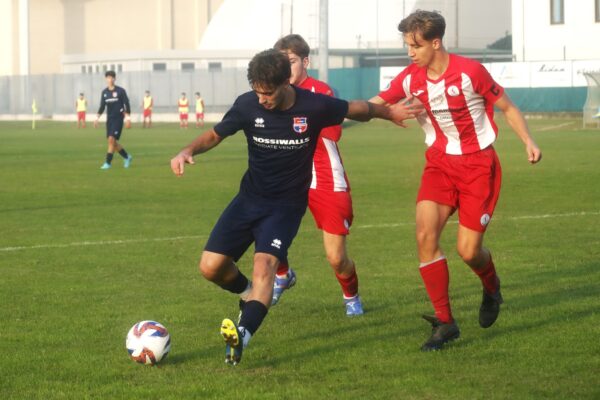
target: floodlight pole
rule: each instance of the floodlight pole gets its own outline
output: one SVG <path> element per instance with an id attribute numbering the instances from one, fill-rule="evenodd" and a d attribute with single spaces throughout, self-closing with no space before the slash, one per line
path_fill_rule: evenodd
<path id="1" fill-rule="evenodd" d="M 318 70 L 319 74 L 319 80 L 326 82 L 328 81 L 328 61 L 329 57 L 328 52 L 328 0 L 319 0 L 319 53 L 318 51 L 319 66 Z"/>

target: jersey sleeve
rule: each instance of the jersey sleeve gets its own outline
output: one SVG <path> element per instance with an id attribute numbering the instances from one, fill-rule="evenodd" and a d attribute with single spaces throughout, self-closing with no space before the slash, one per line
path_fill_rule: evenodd
<path id="1" fill-rule="evenodd" d="M 322 126 L 324 128 L 342 124 L 348 112 L 349 105 L 347 101 L 335 98 L 330 96 L 324 95 L 320 95 L 323 105 Z"/>
<path id="2" fill-rule="evenodd" d="M 504 94 L 504 88 L 497 83 L 492 77 L 488 70 L 482 65 L 478 64 L 470 77 L 472 81 L 474 91 L 482 96 L 488 103 L 493 104 Z"/>
<path id="3" fill-rule="evenodd" d="M 130 114 L 130 102 L 127 94 L 125 90 L 123 89 L 122 88 L 123 107 L 123 112 L 127 114 Z"/>
<path id="4" fill-rule="evenodd" d="M 104 90 L 101 94 L 100 104 L 99 109 L 97 114 L 100 116 L 101 115 L 102 115 L 105 109 L 106 105 L 104 95 Z"/>
<path id="5" fill-rule="evenodd" d="M 391 81 L 389 87 L 383 91 L 380 92 L 378 96 L 388 103 L 390 104 L 394 104 L 407 97 L 403 84 L 405 79 L 408 74 L 408 68 L 406 68 Z"/>
<path id="6" fill-rule="evenodd" d="M 334 141 L 336 142 L 340 140 L 342 132 L 342 125 L 335 125 L 322 129 L 320 136 Z M 334 93 L 330 86 L 323 82 L 320 86 L 317 87 L 317 93 L 324 94 L 328 96 L 334 97 Z"/>
<path id="7" fill-rule="evenodd" d="M 230 108 L 219 123 L 215 125 L 213 129 L 220 137 L 224 138 L 233 135 L 244 128 L 244 124 L 239 102 L 237 99 L 231 108 Z"/>

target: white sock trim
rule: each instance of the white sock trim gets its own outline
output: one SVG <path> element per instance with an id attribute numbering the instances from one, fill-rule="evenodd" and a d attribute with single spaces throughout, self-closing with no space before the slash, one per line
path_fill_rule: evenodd
<path id="1" fill-rule="evenodd" d="M 422 263 L 419 264 L 419 268 L 423 268 L 428 266 L 432 264 L 442 260 L 446 258 L 445 255 L 442 255 L 442 256 L 438 258 L 431 261 L 426 262 Z"/>
<path id="2" fill-rule="evenodd" d="M 247 286 L 245 290 L 241 293 L 239 295 L 242 300 L 247 301 L 247 299 L 249 296 L 252 290 L 252 283 L 253 282 L 249 281 Z"/>
<path id="3" fill-rule="evenodd" d="M 247 347 L 252 336 L 252 334 L 242 326 L 241 326 L 237 328 L 239 329 L 238 330 L 242 336 L 242 342 L 244 350 Z"/>

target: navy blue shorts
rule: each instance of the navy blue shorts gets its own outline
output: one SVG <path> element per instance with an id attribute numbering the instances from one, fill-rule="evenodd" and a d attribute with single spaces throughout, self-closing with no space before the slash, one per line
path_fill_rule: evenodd
<path id="1" fill-rule="evenodd" d="M 269 204 L 238 194 L 231 202 L 222 214 L 212 231 L 204 250 L 232 257 L 235 261 L 239 260 L 251 244 L 255 242 L 255 253 L 261 252 L 273 255 L 281 261 L 287 259 L 287 253 L 297 233 L 306 210 L 306 206 L 296 205 L 277 205 Z"/>
<path id="2" fill-rule="evenodd" d="M 117 140 L 119 140 L 121 136 L 124 124 L 123 118 L 119 118 L 121 119 L 115 120 L 107 119 L 106 126 L 106 134 L 107 138 L 112 136 L 113 137 Z"/>

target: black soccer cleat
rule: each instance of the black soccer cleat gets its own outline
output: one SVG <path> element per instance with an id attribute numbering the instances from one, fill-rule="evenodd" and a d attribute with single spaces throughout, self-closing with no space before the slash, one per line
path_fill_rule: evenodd
<path id="1" fill-rule="evenodd" d="M 421 317 L 432 325 L 432 333 L 430 337 L 421 347 L 421 351 L 425 352 L 441 350 L 446 343 L 459 338 L 460 336 L 460 331 L 458 326 L 455 321 L 448 323 L 442 323 L 437 317 L 424 315 Z"/>
<path id="2" fill-rule="evenodd" d="M 484 288 L 483 292 L 483 296 L 479 314 L 479 323 L 482 328 L 489 328 L 494 324 L 498 317 L 500 310 L 500 306 L 503 302 L 503 300 L 500 289 L 500 283 L 498 280 L 498 287 L 497 291 L 493 294 L 488 294 Z"/>

